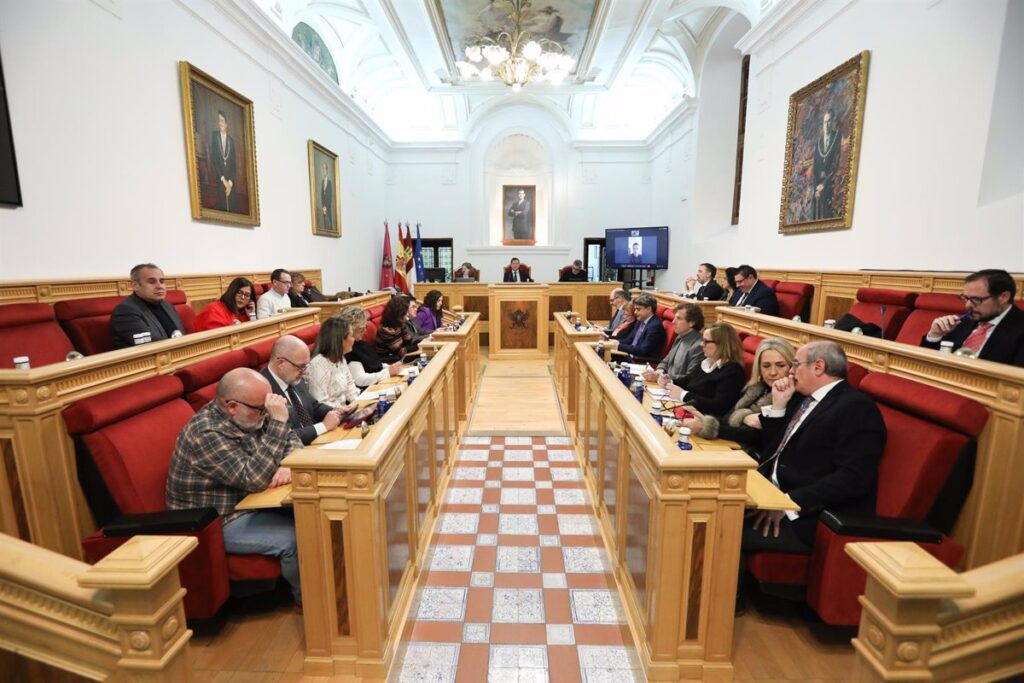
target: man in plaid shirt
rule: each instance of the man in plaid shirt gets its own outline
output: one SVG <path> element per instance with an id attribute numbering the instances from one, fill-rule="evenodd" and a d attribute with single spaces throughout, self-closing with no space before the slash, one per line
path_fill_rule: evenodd
<path id="1" fill-rule="evenodd" d="M 279 466 L 282 458 L 303 445 L 288 424 L 288 406 L 285 397 L 274 394 L 268 381 L 258 373 L 248 368 L 237 368 L 225 374 L 218 385 L 217 396 L 191 419 L 178 437 L 170 465 L 165 499 L 169 509 L 215 507 L 221 516 L 225 549 L 228 553 L 273 555 L 280 559 L 282 574 L 291 586 L 296 603 L 301 606 L 301 597 L 294 520 L 289 512 L 278 509 L 235 511 L 235 505 L 249 493 L 291 483 L 291 469 Z"/>

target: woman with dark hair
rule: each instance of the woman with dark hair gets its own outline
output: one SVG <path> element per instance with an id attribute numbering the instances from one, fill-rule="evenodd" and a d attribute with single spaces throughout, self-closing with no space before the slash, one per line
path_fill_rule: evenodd
<path id="1" fill-rule="evenodd" d="M 374 348 L 382 360 L 387 363 L 400 362 L 406 353 L 416 348 L 412 333 L 405 324 L 408 314 L 410 303 L 407 297 L 399 295 L 391 298 L 385 306 L 376 338 Z"/>
<path id="2" fill-rule="evenodd" d="M 735 278 L 739 271 L 739 269 L 735 267 L 729 267 L 725 269 L 725 277 L 726 283 L 724 300 L 730 301 L 736 289 Z"/>
<path id="3" fill-rule="evenodd" d="M 360 388 L 365 388 L 381 382 L 398 374 L 401 367 L 400 364 L 387 365 L 382 362 L 379 356 L 371 345 L 363 339 L 367 326 L 367 313 L 359 307 L 350 305 L 342 308 L 335 316 L 348 321 L 355 341 L 351 350 L 345 354 L 345 361 L 356 385 Z"/>
<path id="4" fill-rule="evenodd" d="M 422 305 L 420 306 L 415 319 L 415 323 L 425 332 L 430 333 L 442 326 L 442 314 L 443 296 L 441 292 L 435 289 L 428 292 L 424 298 Z"/>
<path id="5" fill-rule="evenodd" d="M 328 319 L 322 324 L 312 352 L 313 356 L 308 367 L 308 382 L 310 393 L 318 400 L 337 408 L 352 403 L 360 393 L 345 360 L 345 354 L 351 353 L 355 340 L 352 327 L 347 319 L 333 317 Z"/>
<path id="6" fill-rule="evenodd" d="M 663 376 L 659 382 L 669 389 L 669 398 L 691 405 L 701 412 L 720 418 L 730 412 L 740 397 L 746 378 L 741 344 L 735 329 L 727 323 L 717 323 L 703 330 L 702 343 L 705 359 L 693 373 L 678 380 L 679 384 L 673 384 L 667 376 Z"/>
<path id="7" fill-rule="evenodd" d="M 197 332 L 247 322 L 255 318 L 255 307 L 252 282 L 244 277 L 237 277 L 231 282 L 223 295 L 217 300 L 208 305 L 197 317 L 195 323 Z"/>

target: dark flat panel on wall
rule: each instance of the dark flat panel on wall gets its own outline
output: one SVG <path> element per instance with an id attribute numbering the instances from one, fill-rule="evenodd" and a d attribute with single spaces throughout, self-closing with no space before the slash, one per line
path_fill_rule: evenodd
<path id="1" fill-rule="evenodd" d="M 15 156 L 12 127 L 10 121 L 7 94 L 3 75 L 2 60 L 0 60 L 0 204 L 22 206 L 22 200 Z"/>

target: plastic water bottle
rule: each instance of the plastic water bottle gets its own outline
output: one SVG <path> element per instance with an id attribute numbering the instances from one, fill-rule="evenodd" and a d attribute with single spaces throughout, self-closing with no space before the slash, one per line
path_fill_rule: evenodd
<path id="1" fill-rule="evenodd" d="M 581 321 L 578 317 L 574 322 L 574 327 L 576 331 L 580 331 L 582 326 Z"/>
<path id="2" fill-rule="evenodd" d="M 631 375 L 628 368 L 625 364 L 621 364 L 619 371 L 619 378 L 623 385 L 630 389 L 631 383 Z"/>
<path id="3" fill-rule="evenodd" d="M 794 317 L 793 315 L 792 321 L 795 322 L 799 323 L 802 322 L 801 316 L 797 315 L 795 315 Z"/>
<path id="4" fill-rule="evenodd" d="M 650 414 L 656 423 L 663 426 L 665 418 L 662 413 L 663 409 L 663 405 L 661 401 L 652 401 L 650 409 Z"/>
<path id="5" fill-rule="evenodd" d="M 386 413 L 390 407 L 390 403 L 387 396 L 385 392 L 381 392 L 378 397 L 377 410 L 378 418 L 382 418 Z"/>
<path id="6" fill-rule="evenodd" d="M 19 356 L 13 358 L 14 369 L 22 370 L 31 368 L 30 363 L 30 358 L 27 356 Z"/>
<path id="7" fill-rule="evenodd" d="M 407 384 L 410 385 L 412 384 L 418 375 L 418 370 L 414 367 L 410 368 L 407 374 Z"/>
<path id="8" fill-rule="evenodd" d="M 677 444 L 679 449 L 685 451 L 692 450 L 693 446 L 690 440 L 691 429 L 684 427 L 680 427 L 679 431 Z"/>
<path id="9" fill-rule="evenodd" d="M 133 345 L 139 345 L 149 343 L 152 341 L 150 332 L 146 331 L 142 332 L 133 334 Z"/>
<path id="10" fill-rule="evenodd" d="M 954 342 L 950 341 L 941 341 L 939 351 L 943 353 L 952 354 L 953 352 Z"/>
<path id="11" fill-rule="evenodd" d="M 427 367 L 429 361 L 425 352 L 421 351 L 419 355 L 419 359 L 418 363 L 420 368 L 422 369 Z"/>
<path id="12" fill-rule="evenodd" d="M 637 400 L 642 402 L 644 394 L 644 384 L 639 378 L 633 381 L 631 388 L 632 391 Z"/>
<path id="13" fill-rule="evenodd" d="M 601 359 L 604 359 L 604 341 L 600 339 L 597 343 L 595 350 Z"/>

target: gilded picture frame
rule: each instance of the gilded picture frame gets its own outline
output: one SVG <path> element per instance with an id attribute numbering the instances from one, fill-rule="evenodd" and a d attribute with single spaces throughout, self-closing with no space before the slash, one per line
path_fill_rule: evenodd
<path id="1" fill-rule="evenodd" d="M 507 246 L 512 245 L 527 246 L 536 245 L 536 185 L 502 185 L 502 244 Z"/>
<path id="2" fill-rule="evenodd" d="M 182 60 L 179 64 L 191 210 L 193 219 L 226 223 L 250 227 L 260 225 L 253 112 L 253 102 L 189 63 Z"/>
<path id="3" fill-rule="evenodd" d="M 865 50 L 791 95 L 789 103 L 783 183 L 781 198 L 779 232 L 785 234 L 849 229 L 852 225 L 854 203 L 862 134 L 869 60 L 869 51 Z"/>
<path id="4" fill-rule="evenodd" d="M 309 169 L 312 230 L 314 235 L 327 236 L 337 238 L 341 237 L 341 225 L 339 169 L 338 156 L 325 147 L 310 139 L 307 144 Z"/>

